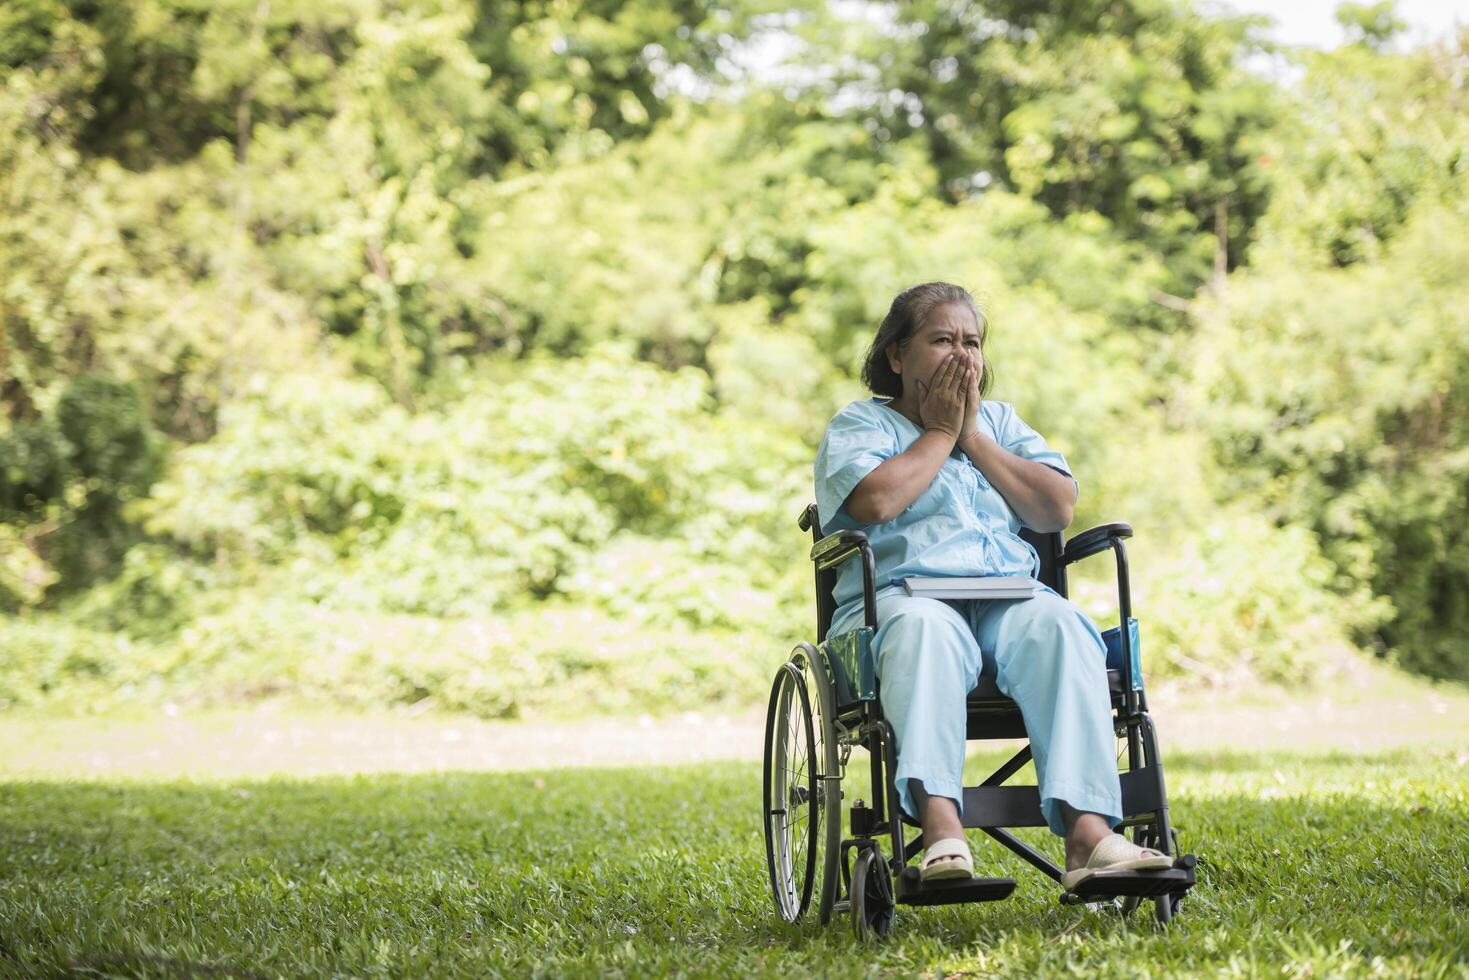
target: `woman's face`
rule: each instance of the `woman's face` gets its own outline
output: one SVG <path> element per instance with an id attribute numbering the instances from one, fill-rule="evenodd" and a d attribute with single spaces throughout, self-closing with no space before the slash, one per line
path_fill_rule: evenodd
<path id="1" fill-rule="evenodd" d="M 949 303 L 934 308 L 910 338 L 906 348 L 900 351 L 897 344 L 888 346 L 887 354 L 891 368 L 902 377 L 904 401 L 919 398 L 918 380 L 928 385 L 937 369 L 950 352 L 957 352 L 970 359 L 981 377 L 983 370 L 979 326 L 973 313 L 966 304 Z"/>

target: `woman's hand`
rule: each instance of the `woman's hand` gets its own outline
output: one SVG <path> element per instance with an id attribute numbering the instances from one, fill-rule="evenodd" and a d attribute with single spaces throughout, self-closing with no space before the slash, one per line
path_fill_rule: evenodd
<path id="1" fill-rule="evenodd" d="M 966 388 L 974 382 L 972 366 L 966 357 L 950 353 L 941 363 L 927 385 L 919 381 L 919 415 L 926 431 L 939 431 L 956 440 L 965 426 Z"/>
<path id="2" fill-rule="evenodd" d="M 967 376 L 966 397 L 964 420 L 959 437 L 961 443 L 977 430 L 977 419 L 982 403 L 982 399 L 979 389 L 980 371 L 975 367 L 973 354 L 965 352 L 969 363 L 969 371 Z"/>

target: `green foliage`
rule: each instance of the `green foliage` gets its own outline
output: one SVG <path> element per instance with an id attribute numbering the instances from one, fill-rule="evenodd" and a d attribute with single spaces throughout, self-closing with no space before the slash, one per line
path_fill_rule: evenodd
<path id="1" fill-rule="evenodd" d="M 146 648 L 142 649 L 125 635 L 95 631 L 51 617 L 10 616 L 0 634 L 0 697 L 4 707 L 60 703 L 79 708 L 112 703 L 120 691 L 135 687 L 149 677 Z"/>
<path id="2" fill-rule="evenodd" d="M 25 531 L 11 524 L 0 524 L 0 610 L 8 612 L 20 607 L 39 605 L 44 597 L 46 589 L 58 581 L 57 573 L 39 557 Z"/>
<path id="3" fill-rule="evenodd" d="M 1260 222 L 1252 261 L 1256 268 L 1267 269 L 1286 263 L 1309 267 L 1332 267 L 1382 259 L 1383 250 L 1421 203 L 1436 201 L 1449 207 L 1463 201 L 1465 168 L 1464 146 L 1469 105 L 1462 69 L 1469 54 L 1462 38 L 1439 49 L 1400 54 L 1377 53 L 1355 46 L 1305 57 L 1307 72 L 1295 97 L 1297 111 L 1273 135 L 1262 162 L 1273 173 L 1274 201 Z"/>
<path id="4" fill-rule="evenodd" d="M 1469 611 L 1461 599 L 1469 588 L 1469 544 L 1457 530 L 1469 520 L 1469 409 L 1469 345 L 1460 311 L 1468 300 L 1461 272 L 1469 258 L 1466 212 L 1433 209 L 1411 220 L 1382 261 L 1335 271 L 1258 272 L 1233 284 L 1229 307 L 1207 321 L 1198 346 L 1199 419 L 1212 435 L 1228 491 L 1256 496 L 1278 520 L 1313 529 L 1346 582 L 1368 583 L 1393 606 L 1393 615 L 1371 637 L 1380 649 L 1396 649 L 1401 663 L 1437 677 L 1465 677 L 1469 662 L 1463 642 Z M 1237 341 L 1244 328 L 1252 335 L 1247 347 Z"/>
<path id="5" fill-rule="evenodd" d="M 1336 570 L 1322 555 L 1315 536 L 1299 526 L 1276 527 L 1256 513 L 1235 509 L 1215 514 L 1197 532 L 1175 543 L 1176 550 L 1161 555 L 1156 545 L 1138 548 L 1133 566 L 1148 573 L 1134 593 L 1134 601 L 1149 614 L 1143 661 L 1149 678 L 1191 676 L 1222 688 L 1242 687 L 1257 680 L 1303 689 L 1351 666 L 1349 634 L 1375 625 L 1384 612 L 1382 600 L 1373 601 L 1368 588 L 1346 597 L 1332 593 Z"/>
<path id="6" fill-rule="evenodd" d="M 164 444 L 152 429 L 133 384 L 97 375 L 84 375 L 72 380 L 61 393 L 51 416 L 13 426 L 9 436 L 0 437 L 0 518 L 15 525 L 5 541 L 15 553 L 4 560 L 0 580 L 0 608 L 39 605 L 50 586 L 73 592 L 115 572 L 123 553 L 137 536 L 123 508 L 146 494 L 164 466 Z"/>
<path id="7" fill-rule="evenodd" d="M 5 467 L 0 472 L 0 506 L 11 519 L 42 512 L 48 502 L 61 499 L 69 477 L 68 460 L 71 449 L 54 423 L 47 419 L 33 422 L 23 422 L 13 427 L 9 435 L 0 439 L 0 459 Z"/>
<path id="8" fill-rule="evenodd" d="M 884 43 L 877 83 L 871 86 L 869 117 L 879 139 L 918 139 L 928 148 L 945 195 L 960 200 L 995 184 L 1041 202 L 1056 216 L 1096 212 L 1162 256 L 1171 275 L 1170 291 L 1189 294 L 1209 275 L 1222 215 L 1230 264 L 1241 261 L 1250 228 L 1268 202 L 1269 184 L 1255 162 L 1262 139 L 1276 120 L 1273 87 L 1243 68 L 1245 56 L 1260 49 L 1247 20 L 1204 19 L 1184 4 L 1142 0 L 1048 4 L 1024 0 L 979 5 L 932 0 L 897 7 L 899 33 Z"/>
<path id="9" fill-rule="evenodd" d="M 303 375 L 259 380 L 224 414 L 215 439 L 178 451 L 170 475 L 137 510 L 157 543 L 132 547 L 121 574 L 71 606 L 66 615 L 97 641 L 114 629 L 136 640 L 136 656 L 125 671 L 96 666 L 106 658 L 46 660 L 45 685 L 30 682 L 35 656 L 16 657 L 6 682 L 11 702 L 47 703 L 58 676 L 104 705 L 149 696 L 158 689 L 203 702 L 289 691 L 358 706 L 422 700 L 491 717 L 554 709 L 568 699 L 607 710 L 677 704 L 679 698 L 744 702 L 763 682 L 765 660 L 736 652 L 777 648 L 805 627 L 811 605 L 807 572 L 786 559 L 806 478 L 808 450 L 781 430 L 713 414 L 707 377 L 692 367 L 671 375 L 608 350 L 585 362 L 535 359 L 506 379 L 466 376 L 444 387 L 439 405 L 410 417 L 373 384 Z M 27 636 L 44 636 L 56 619 L 36 617 Z"/>
<path id="10" fill-rule="evenodd" d="M 50 48 L 57 25 L 65 19 L 66 13 L 64 6 L 57 0 L 15 0 L 0 10 L 0 68 L 11 68 L 39 60 L 45 56 Z"/>
<path id="11" fill-rule="evenodd" d="M 1137 528 L 1134 587 L 1148 628 L 1151 676 L 1300 683 L 1341 666 L 1349 640 L 1435 676 L 1464 678 L 1465 577 L 1464 345 L 1464 44 L 1392 54 L 1389 8 L 1346 9 L 1364 42 L 1301 57 L 1307 72 L 1295 90 L 1249 73 L 1245 60 L 1262 49 L 1250 21 L 1209 19 L 1171 2 L 902 4 L 891 19 L 854 20 L 844 8 L 747 0 L 530 5 L 487 0 L 52 4 L 31 0 L 0 12 L 0 603 L 33 647 L 3 667 L 10 702 L 55 701 L 73 688 L 99 703 L 180 693 L 205 701 L 292 689 L 356 704 L 428 698 L 491 716 L 547 709 L 561 686 L 602 707 L 760 696 L 736 651 L 778 650 L 810 632 L 811 579 L 793 517 L 809 496 L 810 457 L 833 410 L 863 393 L 853 374 L 894 293 L 916 281 L 941 277 L 973 287 L 988 310 L 994 390 L 1072 461 L 1083 488 L 1073 529 L 1123 519 Z M 730 84 L 741 43 L 788 31 L 810 74 Z M 1076 596 L 1102 622 L 1116 591 L 1102 567 L 1077 573 Z"/>
<path id="12" fill-rule="evenodd" d="M 1311 529 L 1335 566 L 1338 592 L 1368 586 L 1384 611 L 1355 624 L 1355 640 L 1433 677 L 1469 679 L 1469 650 L 1462 641 L 1469 626 L 1469 546 L 1457 529 L 1469 519 L 1469 387 L 1469 337 L 1462 312 L 1469 300 L 1461 274 L 1469 260 L 1469 184 L 1463 163 L 1465 87 L 1463 41 L 1456 47 L 1404 55 L 1375 55 L 1354 46 L 1314 61 L 1305 88 L 1324 97 L 1316 109 L 1341 122 L 1333 135 L 1298 131 L 1300 170 L 1283 184 L 1276 208 L 1262 220 L 1261 265 L 1231 279 L 1228 292 L 1204 308 L 1184 403 L 1221 463 L 1222 492 L 1254 498 L 1276 522 Z M 1374 88 L 1363 90 L 1364 69 Z"/>
<path id="13" fill-rule="evenodd" d="M 1382 0 L 1376 3 L 1343 2 L 1336 9 L 1336 19 L 1347 30 L 1349 41 L 1362 44 L 1375 50 L 1383 48 L 1398 34 L 1406 30 L 1408 23 L 1397 16 L 1394 0 Z"/>
<path id="14" fill-rule="evenodd" d="M 176 550 L 157 543 L 142 543 L 128 549 L 116 576 L 88 590 L 68 606 L 66 618 L 79 626 L 105 634 L 121 634 L 141 643 L 167 639 L 230 597 L 220 594 L 228 581 L 217 566 L 180 559 Z"/>
<path id="15" fill-rule="evenodd" d="M 156 446 L 150 438 L 151 427 L 132 385 L 101 376 L 82 376 L 71 383 L 62 394 L 56 408 L 57 426 L 70 447 L 70 463 L 79 475 L 95 484 L 105 498 L 123 502 L 147 490 L 157 473 L 160 461 L 156 454 Z"/>
<path id="16" fill-rule="evenodd" d="M 226 413 L 219 437 L 180 452 L 172 477 L 157 488 L 146 509 L 149 529 L 196 553 L 232 563 L 322 560 L 380 594 L 390 609 L 451 616 L 556 593 L 562 578 L 620 533 L 646 541 L 683 540 L 700 551 L 728 548 L 724 532 L 746 526 L 740 515 L 711 514 L 711 504 L 759 494 L 763 513 L 776 493 L 793 514 L 803 479 L 797 470 L 805 448 L 777 432 L 741 431 L 711 412 L 707 378 L 695 368 L 669 374 L 610 352 L 587 361 L 538 360 L 524 363 L 510 380 L 465 377 L 443 396 L 440 406 L 410 417 L 374 385 L 352 381 L 324 384 L 316 375 L 263 379 Z M 744 468 L 736 444 L 761 445 L 762 467 Z"/>

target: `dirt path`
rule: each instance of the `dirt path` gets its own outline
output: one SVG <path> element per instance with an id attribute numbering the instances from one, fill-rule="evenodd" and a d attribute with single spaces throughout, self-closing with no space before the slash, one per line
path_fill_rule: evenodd
<path id="1" fill-rule="evenodd" d="M 604 718 L 574 721 L 486 722 L 463 717 L 331 714 L 267 705 L 255 709 L 194 714 L 173 709 L 129 720 L 0 715 L 0 778 L 210 777 L 219 778 L 451 770 L 501 770 L 684 763 L 715 759 L 759 759 L 763 734 L 762 709 L 731 715 L 690 713 L 662 718 Z M 1269 750 L 1322 751 L 1377 751 L 1413 743 L 1469 751 L 1469 694 L 1452 688 L 1434 688 L 1395 677 L 1362 687 L 1256 704 L 1215 703 L 1207 699 L 1154 697 L 1153 711 L 1167 751 Z"/>

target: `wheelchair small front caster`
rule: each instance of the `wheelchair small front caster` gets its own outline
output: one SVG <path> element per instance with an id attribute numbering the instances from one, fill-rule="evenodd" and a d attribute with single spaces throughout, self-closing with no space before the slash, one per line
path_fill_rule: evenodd
<path id="1" fill-rule="evenodd" d="M 892 925 L 895 908 L 890 871 L 883 860 L 878 847 L 864 847 L 853 866 L 850 888 L 850 908 L 854 932 L 859 941 L 879 940 L 886 936 Z"/>

